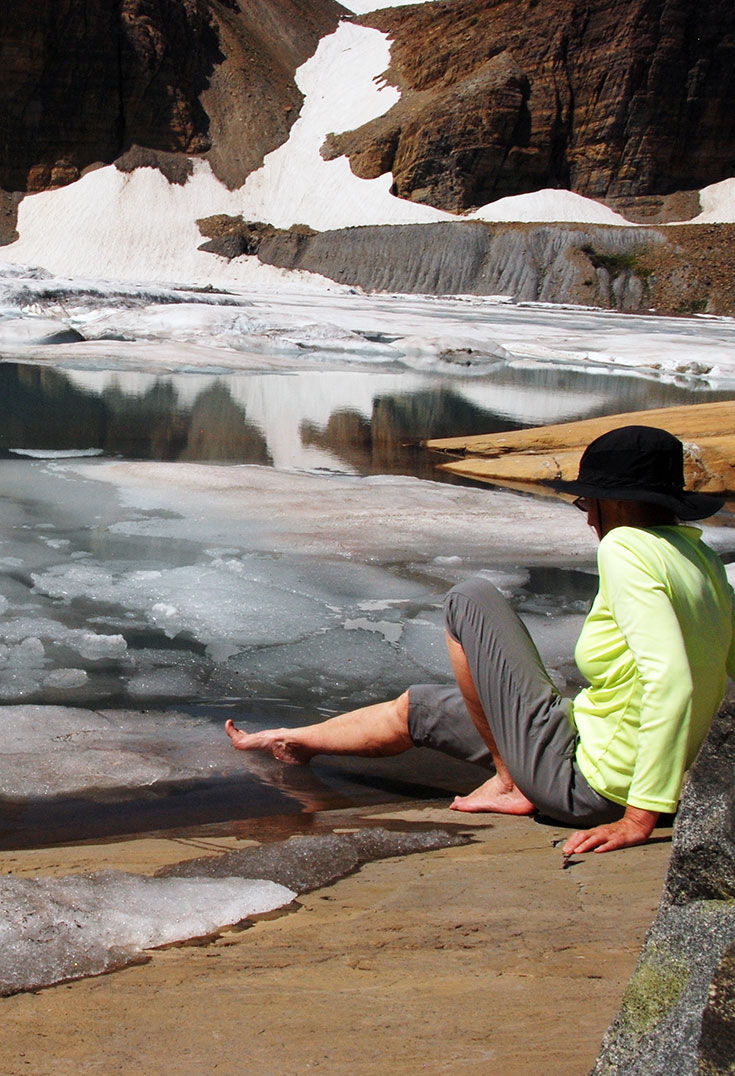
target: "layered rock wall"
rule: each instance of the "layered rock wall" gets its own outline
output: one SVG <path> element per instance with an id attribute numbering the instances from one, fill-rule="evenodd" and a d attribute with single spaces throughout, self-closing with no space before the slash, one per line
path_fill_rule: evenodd
<path id="1" fill-rule="evenodd" d="M 452 221 L 427 225 L 382 226 L 341 229 L 313 234 L 306 229 L 276 230 L 251 224 L 229 224 L 230 231 L 205 244 L 205 249 L 227 257 L 256 253 L 262 261 L 287 269 L 302 269 L 368 290 L 438 294 L 506 294 L 520 300 L 575 303 L 629 311 L 651 310 L 688 314 L 701 312 L 735 314 L 735 225 L 629 228 L 590 225 L 492 224 Z M 200 221 L 204 235 L 214 235 L 217 230 Z M 247 244 L 239 235 L 247 232 Z"/>
<path id="2" fill-rule="evenodd" d="M 397 195 L 455 211 L 545 187 L 565 187 L 591 197 L 626 203 L 640 196 L 696 189 L 735 174 L 735 7 L 727 0 L 533 0 L 450 0 L 371 13 L 361 20 L 387 33 L 393 41 L 388 78 L 402 88 L 402 100 L 386 115 L 353 132 L 330 138 L 322 151 L 329 157 L 346 152 L 357 175 L 368 179 L 392 170 Z"/>

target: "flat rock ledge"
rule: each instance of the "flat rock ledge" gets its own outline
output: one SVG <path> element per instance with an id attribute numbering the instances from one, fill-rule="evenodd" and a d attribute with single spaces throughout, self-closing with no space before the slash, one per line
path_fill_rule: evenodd
<path id="1" fill-rule="evenodd" d="M 733 1076 L 735 1066 L 735 707 L 728 705 L 719 712 L 686 784 L 674 832 L 672 855 L 657 916 L 646 937 L 639 963 L 624 993 L 621 1010 L 606 1033 L 592 1076 Z"/>

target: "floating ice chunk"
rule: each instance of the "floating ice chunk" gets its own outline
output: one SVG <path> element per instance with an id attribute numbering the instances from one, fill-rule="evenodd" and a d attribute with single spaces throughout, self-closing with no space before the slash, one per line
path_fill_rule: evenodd
<path id="1" fill-rule="evenodd" d="M 42 573 L 32 573 L 35 592 L 70 602 L 77 597 L 104 603 L 111 603 L 142 612 L 149 622 L 171 638 L 186 632 L 204 644 L 227 642 L 233 646 L 269 644 L 299 638 L 307 624 L 311 630 L 317 630 L 336 618 L 321 600 L 310 594 L 308 584 L 303 584 L 285 568 L 274 579 L 272 565 L 254 561 L 246 574 L 241 561 L 207 562 L 162 570 L 114 571 L 92 563 L 54 565 Z"/>
<path id="2" fill-rule="evenodd" d="M 188 784 L 207 775 L 241 773 L 241 766 L 218 729 L 215 733 L 210 722 L 177 715 L 131 711 L 96 711 L 60 706 L 13 705 L 0 707 L 0 797 L 23 802 L 41 797 L 85 794 L 106 796 L 111 791 L 137 796 L 141 790 L 154 788 L 158 785 Z M 6 672 L 0 669 L 0 696 L 6 697 L 3 688 Z M 15 684 L 13 694 L 19 693 Z"/>
<path id="3" fill-rule="evenodd" d="M 65 459 L 95 457 L 103 455 L 104 450 L 99 448 L 59 450 L 16 448 L 8 449 L 12 454 L 37 459 Z"/>
<path id="4" fill-rule="evenodd" d="M 418 367 L 449 364 L 467 367 L 487 366 L 509 361 L 514 357 L 503 345 L 478 334 L 478 336 L 469 338 L 455 337 L 430 337 L 408 336 L 395 342 L 394 348 L 401 352 L 407 364 Z"/>
<path id="5" fill-rule="evenodd" d="M 157 601 L 151 608 L 151 619 L 155 625 L 162 629 L 168 638 L 174 638 L 182 629 L 183 625 L 179 609 L 174 605 Z"/>
<path id="6" fill-rule="evenodd" d="M 40 639 L 35 637 L 29 637 L 10 649 L 7 658 L 7 664 L 13 666 L 21 668 L 34 668 L 39 667 L 43 664 L 45 656 L 45 649 Z"/>
<path id="7" fill-rule="evenodd" d="M 15 664 L 29 664 L 42 658 L 45 651 L 42 639 L 49 644 L 66 646 L 89 660 L 98 660 L 124 657 L 127 651 L 127 643 L 121 634 L 99 634 L 89 630 L 70 628 L 58 621 L 43 617 L 20 616 L 0 622 L 0 640 L 12 647 L 5 659 Z"/>
<path id="8" fill-rule="evenodd" d="M 106 870 L 82 876 L 31 879 L 6 877 L 0 881 L 0 950 L 4 955 L 0 971 L 0 995 L 51 985 L 61 981 L 99 974 L 135 961 L 145 949 L 213 934 L 248 917 L 277 909 L 291 902 L 296 894 L 278 883 L 240 878 L 150 878 Z"/>
<path id="9" fill-rule="evenodd" d="M 60 668 L 51 671 L 44 676 L 42 682 L 44 687 L 66 690 L 78 688 L 86 683 L 88 679 L 87 673 L 83 669 L 66 668 L 64 669 Z"/>
<path id="10" fill-rule="evenodd" d="M 90 660 L 99 660 L 122 657 L 127 653 L 127 644 L 123 636 L 119 634 L 103 635 L 88 631 L 82 631 L 78 633 L 70 631 L 67 639 L 76 643 L 76 647 L 81 655 Z"/>
<path id="11" fill-rule="evenodd" d="M 442 566 L 459 566 L 462 562 L 462 557 L 455 555 L 448 555 L 446 556 L 438 556 L 433 559 L 432 563 Z"/>
<path id="12" fill-rule="evenodd" d="M 206 654 L 214 663 L 223 663 L 240 652 L 240 648 L 231 644 L 221 641 L 217 641 L 209 644 L 206 648 Z"/>
<path id="13" fill-rule="evenodd" d="M 55 343 L 57 338 L 68 331 L 68 326 L 61 321 L 51 318 L 27 317 L 0 317 L 0 346 L 9 347 L 24 345 Z"/>
<path id="14" fill-rule="evenodd" d="M 38 678 L 33 676 L 29 670 L 23 669 L 2 668 L 0 672 L 0 698 L 14 701 L 26 698 L 30 698 L 37 694 L 40 684 Z"/>

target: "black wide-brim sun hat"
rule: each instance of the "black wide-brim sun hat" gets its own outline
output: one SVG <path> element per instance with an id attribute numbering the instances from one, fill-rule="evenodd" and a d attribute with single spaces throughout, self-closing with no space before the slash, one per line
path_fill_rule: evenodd
<path id="1" fill-rule="evenodd" d="M 607 432 L 590 443 L 581 457 L 578 477 L 575 481 L 548 480 L 544 483 L 559 492 L 597 500 L 626 500 L 646 502 L 667 508 L 683 521 L 703 519 L 719 511 L 726 501 L 722 496 L 685 490 L 684 474 L 684 448 L 682 442 L 667 431 L 655 427 L 630 425 Z"/>

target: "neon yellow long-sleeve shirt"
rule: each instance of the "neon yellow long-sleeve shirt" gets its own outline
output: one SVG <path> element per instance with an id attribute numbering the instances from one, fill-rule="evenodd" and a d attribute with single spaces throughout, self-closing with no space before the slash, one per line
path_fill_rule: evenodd
<path id="1" fill-rule="evenodd" d="M 701 530 L 686 525 L 649 528 L 617 527 L 604 536 L 598 550 L 599 590 L 575 647 L 575 661 L 590 685 L 574 699 L 573 718 L 579 734 L 577 762 L 590 785 L 611 801 L 654 811 L 670 812 L 676 810 L 685 771 L 693 761 L 723 697 L 728 673 L 735 677 L 735 601 L 721 560 L 701 539 Z"/>

